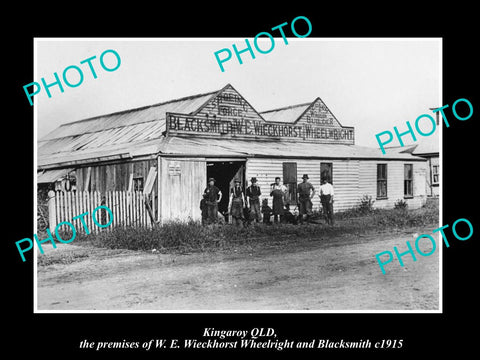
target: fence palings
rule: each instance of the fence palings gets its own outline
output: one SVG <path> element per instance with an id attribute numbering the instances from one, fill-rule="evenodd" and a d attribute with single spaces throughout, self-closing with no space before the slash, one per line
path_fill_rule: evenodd
<path id="1" fill-rule="evenodd" d="M 57 224 L 67 221 L 73 224 L 77 232 L 86 232 L 80 218 L 72 221 L 73 218 L 88 211 L 88 215 L 82 217 L 88 229 L 92 232 L 97 232 L 103 229 L 94 224 L 92 217 L 94 209 L 101 205 L 107 206 L 111 211 L 113 215 L 113 220 L 111 225 L 104 229 L 108 231 L 114 227 L 121 226 L 121 227 L 132 226 L 138 227 L 143 226 L 151 226 L 152 222 L 145 207 L 148 202 L 148 195 L 141 192 L 111 191 L 102 194 L 96 191 L 92 192 L 83 191 L 69 192 L 57 191 L 53 199 L 50 199 L 48 208 L 50 222 L 54 221 L 54 224 L 49 224 L 50 228 L 53 232 Z M 102 215 L 105 210 L 95 212 L 95 220 L 101 224 L 102 218 L 106 221 L 110 221 L 110 214 Z"/>

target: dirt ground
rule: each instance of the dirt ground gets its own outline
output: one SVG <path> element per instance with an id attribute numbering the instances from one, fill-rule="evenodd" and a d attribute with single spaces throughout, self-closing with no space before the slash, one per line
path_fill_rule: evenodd
<path id="1" fill-rule="evenodd" d="M 386 266 L 387 274 L 383 275 L 375 258 L 375 254 L 388 250 L 393 252 L 393 246 L 406 251 L 405 240 L 411 240 L 414 244 L 414 234 L 431 233 L 431 229 L 414 229 L 407 232 L 369 234 L 365 235 L 344 235 L 331 239 L 306 239 L 278 246 L 242 246 L 233 250 L 187 254 L 165 254 L 123 250 L 110 250 L 62 243 L 57 249 L 48 249 L 43 256 L 69 257 L 75 261 L 65 264 L 39 265 L 37 271 L 37 310 L 283 310 L 439 310 L 439 258 L 438 247 L 434 254 L 427 257 L 418 256 L 415 263 L 410 255 L 404 256 L 405 268 L 401 267 L 396 259 Z M 423 242 L 420 246 L 425 253 L 431 250 Z"/>

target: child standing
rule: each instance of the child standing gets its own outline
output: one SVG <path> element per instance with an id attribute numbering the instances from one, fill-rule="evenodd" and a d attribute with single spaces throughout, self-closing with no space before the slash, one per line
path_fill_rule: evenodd
<path id="1" fill-rule="evenodd" d="M 268 206 L 268 199 L 263 199 L 262 202 L 261 210 L 263 217 L 263 223 L 268 224 L 270 224 L 271 223 L 270 218 L 272 213 L 272 209 Z"/>

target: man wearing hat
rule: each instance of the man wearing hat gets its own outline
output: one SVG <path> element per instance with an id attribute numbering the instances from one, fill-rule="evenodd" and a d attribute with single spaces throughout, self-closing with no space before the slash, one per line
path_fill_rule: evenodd
<path id="1" fill-rule="evenodd" d="M 258 186 L 256 177 L 251 177 L 251 185 L 246 189 L 247 205 L 249 209 L 250 213 L 250 220 L 255 220 L 258 224 L 262 218 L 260 208 L 260 199 L 261 191 L 259 186 Z"/>
<path id="2" fill-rule="evenodd" d="M 315 193 L 315 189 L 311 183 L 307 181 L 309 180 L 308 174 L 304 174 L 302 178 L 304 182 L 298 184 L 297 188 L 299 207 L 299 222 L 303 224 L 304 216 L 305 214 L 307 222 L 312 213 L 312 204 L 311 200 Z"/>
<path id="3" fill-rule="evenodd" d="M 333 212 L 333 203 L 334 191 L 333 186 L 329 178 L 324 178 L 320 187 L 320 198 L 325 215 L 327 224 L 334 225 Z"/>
<path id="4" fill-rule="evenodd" d="M 244 201 L 244 196 L 242 188 L 240 179 L 235 179 L 234 182 L 235 184 L 231 191 L 229 203 L 228 207 L 234 223 L 235 225 L 240 226 L 243 224 L 244 217 L 243 210 L 245 202 Z"/>
<path id="5" fill-rule="evenodd" d="M 216 179 L 212 178 L 208 178 L 208 184 L 204 192 L 203 196 L 205 200 L 206 212 L 206 218 L 207 216 L 206 222 L 207 224 L 214 223 L 218 222 L 218 203 L 221 201 L 222 195 L 221 191 L 214 184 Z"/>

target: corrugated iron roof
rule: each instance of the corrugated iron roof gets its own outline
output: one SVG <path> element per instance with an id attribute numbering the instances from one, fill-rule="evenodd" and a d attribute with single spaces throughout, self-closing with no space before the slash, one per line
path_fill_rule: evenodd
<path id="1" fill-rule="evenodd" d="M 307 143 L 298 143 L 282 141 L 241 140 L 215 139 L 188 138 L 173 137 L 163 139 L 160 153 L 167 155 L 198 156 L 206 157 L 211 156 L 267 157 L 311 158 L 337 158 L 366 159 L 397 160 L 413 160 L 424 161 L 424 159 L 407 153 L 402 153 L 396 152 L 389 154 L 383 155 L 379 149 L 355 145 L 331 144 Z"/>
<path id="2" fill-rule="evenodd" d="M 145 156 L 159 153 L 164 155 L 175 156 L 204 157 L 238 157 L 243 158 L 254 157 L 315 158 L 389 160 L 425 161 L 425 159 L 405 152 L 393 151 L 383 155 L 379 149 L 353 145 L 333 144 L 299 143 L 285 141 L 241 140 L 203 138 L 163 137 L 147 141 L 128 144 L 120 144 L 103 147 L 100 150 L 96 148 L 85 149 L 73 152 L 62 152 L 52 155 L 38 157 L 37 161 L 40 168 L 48 168 L 58 166 L 67 166 L 104 160 L 110 160 Z"/>
<path id="3" fill-rule="evenodd" d="M 165 130 L 165 116 L 167 112 L 190 114 L 198 110 L 220 91 L 232 85 L 228 85 L 222 89 L 212 92 L 182 98 L 158 104 L 100 116 L 64 124 L 38 141 L 37 163 L 39 168 L 54 168 L 60 166 L 70 166 L 83 163 L 152 155 L 159 153 L 171 155 L 181 155 L 214 157 L 219 156 L 233 156 L 248 157 L 261 156 L 278 157 L 343 158 L 392 159 L 421 159 L 406 153 L 394 152 L 390 154 L 382 155 L 379 149 L 369 148 L 354 145 L 299 143 L 275 140 L 247 140 L 213 139 L 171 137 L 167 138 L 163 135 Z M 286 122 L 295 122 L 312 103 L 305 103 L 267 111 L 260 113 L 267 121 Z"/>
<path id="4" fill-rule="evenodd" d="M 395 152 L 398 153 L 409 153 L 418 156 L 434 154 L 439 154 L 440 145 L 438 132 L 435 133 L 423 139 L 419 139 L 413 144 L 402 146 L 397 146 L 385 147 L 386 154 Z"/>
<path id="5" fill-rule="evenodd" d="M 74 164 L 128 158 L 157 154 L 162 144 L 162 139 L 156 139 L 129 143 L 127 144 L 123 143 L 106 146 L 99 148 L 86 148 L 75 151 L 62 151 L 52 154 L 43 154 L 39 153 L 37 157 L 37 166 L 40 168 L 49 168 L 59 166 L 70 166 Z"/>
<path id="6" fill-rule="evenodd" d="M 38 146 L 38 152 L 39 156 L 46 155 L 52 155 L 61 152 L 73 152 L 88 149 L 101 149 L 113 145 L 141 142 L 161 137 L 165 127 L 165 120 L 156 120 L 154 121 L 98 131 L 94 133 L 87 133 L 79 135 L 68 136 L 60 138 L 56 138 L 46 141 L 39 141 Z"/>
<path id="7" fill-rule="evenodd" d="M 274 122 L 291 123 L 295 122 L 312 103 L 305 103 L 301 104 L 265 111 L 260 113 L 265 120 Z"/>
<path id="8" fill-rule="evenodd" d="M 74 171 L 76 169 L 72 168 L 67 168 L 65 169 L 55 169 L 43 171 L 37 173 L 37 182 L 38 184 L 45 183 L 51 183 L 62 179 L 68 174 Z"/>
<path id="9" fill-rule="evenodd" d="M 197 110 L 221 90 L 182 98 L 149 106 L 108 114 L 64 124 L 48 134 L 38 141 L 38 167 L 56 164 L 83 161 L 89 158 L 96 159 L 101 157 L 146 155 L 145 147 L 156 150 L 165 130 L 165 117 L 167 112 L 176 112 L 186 114 L 191 114 Z M 150 142 L 156 140 L 156 147 Z"/>
<path id="10" fill-rule="evenodd" d="M 418 146 L 417 145 L 411 154 L 415 155 L 438 154 L 440 145 L 438 131 L 436 131 L 436 132 L 429 136 L 419 141 Z"/>
<path id="11" fill-rule="evenodd" d="M 190 114 L 200 107 L 215 94 L 219 91 L 216 91 L 178 99 L 149 106 L 122 111 L 68 123 L 62 125 L 42 138 L 39 142 L 55 139 L 75 136 L 98 132 L 122 127 L 142 124 L 147 122 L 151 126 L 152 121 L 164 120 L 166 112 L 173 112 L 186 114 Z"/>

